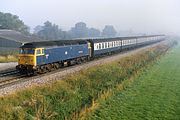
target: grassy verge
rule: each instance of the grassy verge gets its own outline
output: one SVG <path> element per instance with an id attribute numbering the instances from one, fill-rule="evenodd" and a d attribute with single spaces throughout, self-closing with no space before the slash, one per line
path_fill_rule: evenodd
<path id="1" fill-rule="evenodd" d="M 164 119 L 171 120 L 179 120 L 180 118 L 180 73 L 179 75 L 180 67 L 180 46 L 178 46 L 162 59 L 155 65 L 151 67 L 147 70 L 143 72 L 144 73 L 135 79 L 136 82 L 132 84 L 128 87 L 128 89 L 121 91 L 115 90 L 112 96 L 109 98 L 105 100 L 99 99 L 100 105 L 98 106 L 100 107 L 95 110 L 87 117 L 84 119 L 89 119 L 93 120 L 98 119 L 128 119 L 138 120 L 145 119 L 150 120 L 157 119 L 166 120 Z"/>
<path id="2" fill-rule="evenodd" d="M 17 59 L 18 49 L 14 48 L 4 48 L 0 47 L 0 63 L 11 62 L 17 62 L 17 61 L 18 57 Z"/>
<path id="3" fill-rule="evenodd" d="M 17 56 L 15 55 L 0 55 L 0 63 L 13 62 L 17 62 Z"/>
<path id="4" fill-rule="evenodd" d="M 140 69 L 144 68 L 148 64 L 152 63 L 169 49 L 173 44 L 164 44 L 157 47 L 154 47 L 150 49 L 135 55 L 121 59 L 118 61 L 113 62 L 109 64 L 98 66 L 95 68 L 91 68 L 85 71 L 80 72 L 69 76 L 63 80 L 57 82 L 49 85 L 38 87 L 34 87 L 14 94 L 6 97 L 0 98 L 0 118 L 3 119 L 73 119 L 71 118 L 77 119 L 84 108 L 92 106 L 95 100 L 97 100 L 102 94 L 120 84 L 125 80 L 129 78 L 138 73 Z"/>

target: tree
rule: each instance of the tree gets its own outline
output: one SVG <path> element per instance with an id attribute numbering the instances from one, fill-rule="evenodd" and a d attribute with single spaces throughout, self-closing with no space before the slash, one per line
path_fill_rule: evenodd
<path id="1" fill-rule="evenodd" d="M 34 34 L 36 34 L 43 29 L 43 26 L 37 25 L 34 29 Z"/>
<path id="2" fill-rule="evenodd" d="M 88 37 L 88 28 L 87 28 L 85 23 L 83 22 L 79 22 L 75 24 L 75 27 L 71 28 L 70 32 L 68 33 L 70 33 L 72 38 L 83 38 Z"/>
<path id="3" fill-rule="evenodd" d="M 42 28 L 39 27 L 41 26 L 34 27 L 36 28 L 35 30 L 37 30 L 38 27 L 39 28 L 42 30 L 40 30 L 36 33 L 35 31 L 34 33 L 39 36 L 45 39 L 52 40 L 64 39 L 68 39 L 70 38 L 68 34 L 66 33 L 68 32 L 62 31 L 63 30 L 59 29 L 59 26 L 55 24 L 50 23 L 52 22 L 47 21 L 43 24 L 45 25 L 40 27 Z"/>
<path id="4" fill-rule="evenodd" d="M 115 37 L 117 32 L 116 31 L 112 25 L 106 25 L 104 29 L 103 28 L 102 36 L 105 37 Z"/>
<path id="5" fill-rule="evenodd" d="M 97 29 L 93 28 L 89 28 L 91 29 L 88 29 L 88 37 L 99 37 L 101 32 Z"/>
<path id="6" fill-rule="evenodd" d="M 29 34 L 29 27 L 26 25 L 25 25 L 23 21 L 19 19 L 20 18 L 16 15 L 13 15 L 9 13 L 4 13 L 0 12 L 0 29 L 9 29 L 18 31 L 24 34 Z"/>

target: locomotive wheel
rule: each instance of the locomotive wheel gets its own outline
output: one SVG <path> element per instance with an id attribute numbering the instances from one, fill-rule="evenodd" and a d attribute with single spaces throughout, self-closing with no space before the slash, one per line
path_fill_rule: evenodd
<path id="1" fill-rule="evenodd" d="M 46 64 L 46 69 L 48 72 L 52 71 L 52 66 L 53 65 L 49 64 L 47 66 Z"/>
<path id="2" fill-rule="evenodd" d="M 61 66 L 57 63 L 55 63 L 54 66 L 55 69 L 59 69 L 60 67 Z"/>
<path id="3" fill-rule="evenodd" d="M 71 65 L 71 61 L 67 61 L 67 66 L 70 66 Z"/>
<path id="4" fill-rule="evenodd" d="M 77 64 L 81 64 L 82 62 L 80 58 L 77 59 Z"/>

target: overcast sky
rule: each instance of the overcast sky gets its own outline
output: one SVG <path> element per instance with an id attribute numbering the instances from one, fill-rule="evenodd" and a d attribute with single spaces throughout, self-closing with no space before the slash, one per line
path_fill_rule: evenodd
<path id="1" fill-rule="evenodd" d="M 90 27 L 95 27 L 101 30 L 103 29 L 104 25 L 108 24 L 113 25 L 117 31 L 131 29 L 135 32 L 148 33 L 180 33 L 180 0 L 1 0 L 0 5 L 0 12 L 9 12 L 18 15 L 25 23 L 27 25 L 33 28 L 37 25 L 41 25 L 48 20 L 59 25 L 63 30 L 69 30 L 77 22 L 82 21 L 86 23 Z"/>

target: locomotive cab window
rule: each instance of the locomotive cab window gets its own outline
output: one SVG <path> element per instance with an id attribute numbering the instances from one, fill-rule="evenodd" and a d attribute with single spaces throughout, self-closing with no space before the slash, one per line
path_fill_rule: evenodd
<path id="1" fill-rule="evenodd" d="M 19 54 L 34 54 L 34 49 L 30 48 L 20 48 Z"/>

